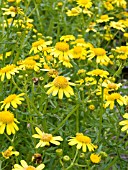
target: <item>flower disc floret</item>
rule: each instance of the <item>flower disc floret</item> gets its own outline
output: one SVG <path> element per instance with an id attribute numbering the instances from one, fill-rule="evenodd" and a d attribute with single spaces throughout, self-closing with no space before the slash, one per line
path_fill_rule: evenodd
<path id="1" fill-rule="evenodd" d="M 0 122 L 3 122 L 5 124 L 12 123 L 14 120 L 14 116 L 11 112 L 7 111 L 4 111 L 0 112 Z"/>
<path id="2" fill-rule="evenodd" d="M 69 45 L 65 42 L 57 42 L 55 46 L 56 49 L 60 51 L 65 52 L 69 50 Z"/>
<path id="3" fill-rule="evenodd" d="M 53 85 L 59 88 L 66 88 L 68 85 L 68 81 L 65 77 L 61 76 L 59 76 L 55 78 L 53 82 L 55 84 Z"/>
<path id="4" fill-rule="evenodd" d="M 106 53 L 106 51 L 102 48 L 95 48 L 93 49 L 95 54 L 95 55 L 100 56 L 104 56 Z"/>

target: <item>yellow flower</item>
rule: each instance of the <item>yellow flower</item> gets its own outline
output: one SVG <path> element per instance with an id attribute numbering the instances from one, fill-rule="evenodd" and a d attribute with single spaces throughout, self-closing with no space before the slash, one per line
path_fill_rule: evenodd
<path id="1" fill-rule="evenodd" d="M 95 108 L 95 106 L 93 105 L 89 105 L 89 109 L 92 110 L 96 109 Z"/>
<path id="2" fill-rule="evenodd" d="M 85 60 L 87 53 L 84 47 L 80 46 L 74 46 L 74 48 L 70 50 L 72 57 L 72 58 L 76 59 Z"/>
<path id="3" fill-rule="evenodd" d="M 13 146 L 8 146 L 10 147 L 6 150 L 2 152 L 3 157 L 7 159 L 11 156 L 13 155 L 18 156 L 19 154 L 19 152 L 17 151 L 11 151 L 13 150 Z"/>
<path id="4" fill-rule="evenodd" d="M 12 7 L 7 8 L 9 9 L 5 8 L 0 8 L 4 11 L 6 11 L 2 14 L 5 15 L 11 15 L 11 17 L 15 17 L 17 13 L 18 14 L 24 15 L 24 14 L 21 8 L 20 7 L 16 7 L 10 6 Z"/>
<path id="5" fill-rule="evenodd" d="M 45 48 L 53 42 L 51 41 L 46 41 L 42 39 L 41 39 L 37 41 L 32 43 L 32 47 L 29 53 L 30 54 L 33 50 L 35 55 L 37 52 L 38 54 L 38 52 L 43 50 L 43 48 Z"/>
<path id="6" fill-rule="evenodd" d="M 102 78 L 105 77 L 103 78 L 108 78 L 106 77 L 110 74 L 108 72 L 100 69 L 97 69 L 93 70 L 85 74 L 89 75 L 98 77 L 98 76 Z"/>
<path id="7" fill-rule="evenodd" d="M 68 68 L 69 68 L 73 67 L 71 63 L 70 64 L 70 59 L 69 59 L 64 58 L 60 60 L 60 63 L 63 63 L 64 66 Z"/>
<path id="8" fill-rule="evenodd" d="M 118 5 L 116 6 L 126 8 L 126 4 L 127 4 L 125 0 L 113 0 L 112 3 Z"/>
<path id="9" fill-rule="evenodd" d="M 78 5 L 86 8 L 90 8 L 92 5 L 92 4 L 91 0 L 76 0 L 76 1 Z"/>
<path id="10" fill-rule="evenodd" d="M 28 58 L 24 59 L 26 60 L 18 61 L 18 63 L 16 63 L 20 65 L 19 68 L 24 70 L 27 69 L 32 70 L 39 71 L 40 67 L 41 67 L 41 63 L 37 63 L 34 59 Z"/>
<path id="11" fill-rule="evenodd" d="M 79 7 L 74 7 L 76 8 L 71 8 L 73 9 L 69 10 L 66 12 L 67 16 L 78 16 L 82 11 L 83 10 Z"/>
<path id="12" fill-rule="evenodd" d="M 50 54 L 54 56 L 54 57 L 58 57 L 58 58 L 60 61 L 66 59 L 66 60 L 70 59 L 68 58 L 71 57 L 71 56 L 69 48 L 69 44 L 65 42 L 57 42 L 55 46 Z"/>
<path id="13" fill-rule="evenodd" d="M 3 134 L 5 130 L 5 126 L 6 128 L 6 130 L 8 135 L 15 134 L 15 131 L 18 131 L 19 129 L 17 125 L 15 124 L 18 123 L 19 123 L 15 117 L 14 119 L 14 114 L 9 111 L 1 111 L 0 114 L 0 134 Z"/>
<path id="14" fill-rule="evenodd" d="M 5 98 L 3 102 L 2 100 L 0 103 L 3 103 L 1 107 L 1 111 L 4 107 L 6 111 L 10 106 L 11 105 L 15 108 L 17 108 L 17 106 L 22 104 L 21 100 L 22 101 L 24 101 L 24 98 L 20 97 L 24 95 L 24 93 L 22 93 L 18 95 L 14 94 L 12 94 Z"/>
<path id="15" fill-rule="evenodd" d="M 26 161 L 22 160 L 20 161 L 21 163 L 21 165 L 17 164 L 15 164 L 13 169 L 11 170 L 40 170 L 44 169 L 45 165 L 43 164 L 41 164 L 35 168 L 35 167 L 27 164 Z"/>
<path id="16" fill-rule="evenodd" d="M 63 76 L 58 76 L 52 81 L 54 82 L 51 82 L 44 86 L 45 88 L 50 87 L 50 88 L 47 92 L 48 95 L 52 93 L 53 96 L 56 96 L 58 92 L 58 96 L 60 100 L 61 99 L 63 98 L 63 93 L 67 96 L 65 97 L 70 97 L 70 95 L 74 95 L 73 89 L 69 86 L 72 85 L 74 86 L 75 84 L 68 81 L 68 78 L 66 78 Z"/>
<path id="17" fill-rule="evenodd" d="M 84 136 L 83 133 L 76 133 L 76 137 L 71 137 L 71 139 L 67 140 L 70 142 L 68 144 L 72 146 L 75 145 L 78 145 L 76 147 L 78 148 L 76 149 L 81 149 L 82 146 L 82 150 L 84 153 L 85 151 L 86 153 L 87 147 L 89 151 L 95 151 L 93 150 L 97 148 L 97 146 L 92 144 L 91 141 L 91 140 L 88 136 Z"/>
<path id="18" fill-rule="evenodd" d="M 118 21 L 119 22 L 111 21 L 110 23 L 110 27 L 112 27 L 118 30 L 122 30 L 120 31 L 125 32 L 125 29 L 123 29 L 127 27 L 126 26 L 122 24 L 122 23 Z"/>
<path id="19" fill-rule="evenodd" d="M 121 129 L 121 131 L 127 131 L 128 134 L 128 113 L 126 113 L 122 116 L 127 119 L 120 122 L 119 121 L 119 125 L 124 125 Z"/>
<path id="20" fill-rule="evenodd" d="M 98 155 L 100 154 L 93 154 L 93 152 L 90 156 L 90 159 L 92 163 L 99 163 L 101 160 L 101 156 Z"/>
<path id="21" fill-rule="evenodd" d="M 116 100 L 118 104 L 122 106 L 125 104 L 126 106 L 126 101 L 124 97 L 123 97 L 118 93 L 110 93 L 112 94 L 108 94 L 106 97 L 106 101 L 107 100 L 104 106 L 105 108 L 109 106 L 110 104 L 110 106 L 111 111 L 114 107 L 114 103 Z"/>
<path id="22" fill-rule="evenodd" d="M 107 15 L 102 15 L 101 14 L 100 19 L 96 20 L 97 23 L 101 23 L 109 21 L 110 19 L 114 19 L 114 17 L 110 17 Z"/>
<path id="23" fill-rule="evenodd" d="M 41 139 L 40 140 L 38 144 L 37 143 L 36 148 L 40 147 L 49 146 L 50 144 L 51 143 L 56 145 L 60 145 L 60 142 L 58 141 L 63 141 L 62 137 L 61 136 L 57 136 L 53 137 L 52 134 L 45 133 L 42 131 L 37 127 L 35 129 L 38 134 L 31 135 L 33 136 L 31 137 L 37 138 Z"/>
<path id="24" fill-rule="evenodd" d="M 62 37 L 61 35 L 60 41 L 64 41 L 67 42 L 65 41 L 75 40 L 75 37 L 72 35 L 63 35 Z"/>
<path id="25" fill-rule="evenodd" d="M 6 52 L 5 57 L 6 58 L 7 58 L 12 55 L 10 54 L 13 52 L 10 51 L 8 52 Z M 3 60 L 3 54 L 0 54 L 0 60 Z"/>
<path id="26" fill-rule="evenodd" d="M 3 82 L 6 74 L 7 79 L 11 79 L 11 76 L 14 75 L 16 74 L 14 73 L 19 73 L 18 69 L 19 71 L 19 69 L 16 65 L 12 64 L 8 64 L 10 65 L 7 65 L 4 67 L 0 69 L 1 82 L 2 80 Z"/>
<path id="27" fill-rule="evenodd" d="M 91 53 L 88 55 L 87 56 L 89 59 L 90 60 L 96 56 L 96 62 L 102 65 L 105 65 L 107 61 L 107 64 L 110 60 L 108 56 L 107 58 L 106 51 L 102 48 L 92 48 L 86 53 Z"/>
<path id="28" fill-rule="evenodd" d="M 109 11 L 114 9 L 113 4 L 112 6 L 111 2 L 107 1 L 103 3 L 104 7 Z"/>

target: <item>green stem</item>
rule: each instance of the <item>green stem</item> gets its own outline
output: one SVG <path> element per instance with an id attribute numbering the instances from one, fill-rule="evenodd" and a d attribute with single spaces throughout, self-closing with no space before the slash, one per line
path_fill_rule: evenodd
<path id="1" fill-rule="evenodd" d="M 4 133 L 4 134 L 8 140 L 12 143 L 13 143 L 13 139 L 12 141 L 6 133 Z"/>
<path id="2" fill-rule="evenodd" d="M 79 109 L 77 109 L 76 112 L 76 132 L 79 132 Z"/>
<path id="3" fill-rule="evenodd" d="M 99 127 L 98 141 L 99 143 L 101 139 L 101 137 L 102 126 L 103 116 L 103 110 L 104 112 L 103 104 L 104 90 L 103 86 L 102 88 L 101 86 L 102 90 L 101 93 L 102 91 L 101 98 L 101 107 L 100 114 Z"/>
<path id="4" fill-rule="evenodd" d="M 66 117 L 58 126 L 53 132 L 52 134 L 55 134 L 65 123 L 72 114 L 78 109 L 79 105 L 78 103 L 75 107 Z"/>
<path id="5" fill-rule="evenodd" d="M 77 149 L 73 160 L 70 165 L 65 169 L 68 170 L 71 168 L 75 165 L 75 161 L 78 154 L 78 149 Z"/>

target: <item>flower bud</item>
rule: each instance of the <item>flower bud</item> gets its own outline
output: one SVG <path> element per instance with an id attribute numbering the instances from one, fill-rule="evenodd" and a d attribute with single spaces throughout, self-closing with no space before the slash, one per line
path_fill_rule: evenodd
<path id="1" fill-rule="evenodd" d="M 63 161 L 67 162 L 70 161 L 70 157 L 67 155 L 66 154 L 63 158 Z"/>
<path id="2" fill-rule="evenodd" d="M 61 157 L 63 154 L 63 150 L 61 149 L 56 149 L 56 153 L 58 157 Z"/>

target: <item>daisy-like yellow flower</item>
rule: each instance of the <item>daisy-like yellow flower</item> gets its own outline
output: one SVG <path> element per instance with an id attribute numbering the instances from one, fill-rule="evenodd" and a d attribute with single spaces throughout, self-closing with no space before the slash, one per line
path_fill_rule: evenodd
<path id="1" fill-rule="evenodd" d="M 125 29 L 123 29 L 127 27 L 126 26 L 122 24 L 122 23 L 118 21 L 119 22 L 111 21 L 110 23 L 110 27 L 114 28 L 118 30 L 122 30 L 120 31 L 125 32 Z"/>
<path id="2" fill-rule="evenodd" d="M 120 55 L 116 55 L 118 56 L 116 57 L 121 59 L 124 60 L 128 58 L 128 46 L 119 46 L 121 47 L 116 47 L 116 49 L 111 49 L 114 51 L 118 53 Z"/>
<path id="3" fill-rule="evenodd" d="M 38 72 L 41 66 L 41 63 L 37 63 L 34 59 L 28 58 L 24 59 L 26 60 L 18 61 L 17 65 L 18 63 L 20 65 L 19 68 L 24 70 L 28 69 L 29 70 L 34 70 Z"/>
<path id="4" fill-rule="evenodd" d="M 101 15 L 99 20 L 98 18 L 96 21 L 98 23 L 108 22 L 110 19 L 114 19 L 114 17 L 110 17 L 107 15 Z"/>
<path id="5" fill-rule="evenodd" d="M 90 54 L 86 56 L 90 59 L 88 60 L 90 60 L 95 57 L 96 57 L 96 62 L 102 65 L 105 65 L 107 61 L 108 64 L 110 60 L 108 56 L 107 58 L 106 51 L 102 48 L 91 48 L 90 51 L 89 49 L 87 53 Z"/>
<path id="6" fill-rule="evenodd" d="M 34 138 L 39 138 L 40 140 L 38 144 L 37 143 L 36 148 L 47 146 L 50 146 L 50 143 L 57 145 L 60 145 L 60 142 L 58 141 L 63 141 L 62 137 L 61 136 L 57 136 L 53 137 L 52 134 L 45 133 L 42 131 L 37 127 L 35 129 L 38 134 L 35 134 L 31 136 Z"/>
<path id="7" fill-rule="evenodd" d="M 127 131 L 128 134 L 128 113 L 125 113 L 123 116 L 123 118 L 127 119 L 120 122 L 119 121 L 119 125 L 123 126 L 121 129 L 121 131 Z"/>
<path id="8" fill-rule="evenodd" d="M 60 41 L 65 41 L 66 42 L 71 40 L 75 40 L 75 37 L 72 35 L 63 35 L 62 37 L 61 35 Z"/>
<path id="9" fill-rule="evenodd" d="M 117 90 L 121 87 L 122 84 L 120 83 L 116 84 L 118 83 L 111 82 L 110 80 L 104 80 L 103 84 L 102 82 L 102 87 L 104 87 L 108 89 L 108 91 L 112 91 Z"/>
<path id="10" fill-rule="evenodd" d="M 70 59 L 68 59 L 64 58 L 60 60 L 60 64 L 61 62 L 65 67 L 69 68 L 73 67 L 71 63 L 70 64 Z"/>
<path id="11" fill-rule="evenodd" d="M 82 11 L 82 10 L 79 6 L 74 8 L 73 8 L 70 10 L 69 10 L 66 12 L 67 16 L 78 16 Z"/>
<path id="12" fill-rule="evenodd" d="M 98 155 L 100 154 L 93 154 L 93 153 L 90 155 L 90 159 L 92 163 L 96 163 L 96 164 L 100 162 L 101 160 L 101 156 Z"/>
<path id="13" fill-rule="evenodd" d="M 87 151 L 87 147 L 89 151 L 95 151 L 93 150 L 97 148 L 97 146 L 92 144 L 91 142 L 91 138 L 87 137 L 89 136 L 84 136 L 83 133 L 76 133 L 76 137 L 71 137 L 71 139 L 67 140 L 70 142 L 68 144 L 72 146 L 75 145 L 78 145 L 76 147 L 78 148 L 76 149 L 81 149 L 82 147 L 82 151 L 85 152 Z"/>
<path id="14" fill-rule="evenodd" d="M 1 111 L 4 107 L 5 111 L 10 107 L 11 104 L 14 108 L 17 108 L 19 104 L 20 106 L 22 103 L 23 100 L 24 102 L 24 98 L 20 96 L 23 96 L 25 94 L 23 93 L 22 93 L 18 95 L 14 94 L 12 94 L 5 98 L 3 102 L 2 100 L 0 103 L 3 103 L 1 107 Z"/>
<path id="15" fill-rule="evenodd" d="M 8 146 L 10 147 L 6 150 L 2 152 L 2 156 L 7 159 L 11 157 L 10 156 L 14 155 L 17 156 L 19 155 L 19 152 L 17 151 L 11 151 L 13 150 L 13 146 Z"/>
<path id="16" fill-rule="evenodd" d="M 74 46 L 74 48 L 70 50 L 72 55 L 72 58 L 76 59 L 85 60 L 87 53 L 84 47 L 80 46 Z"/>
<path id="17" fill-rule="evenodd" d="M 8 135 L 15 134 L 15 131 L 18 131 L 19 129 L 17 125 L 15 124 L 18 123 L 19 123 L 15 117 L 14 119 L 14 114 L 12 112 L 8 111 L 1 111 L 0 114 L 0 134 L 3 134 L 5 130 L 5 126 L 6 127 L 6 131 Z"/>
<path id="18" fill-rule="evenodd" d="M 15 164 L 13 169 L 11 170 L 40 170 L 44 169 L 45 165 L 43 164 L 41 164 L 36 167 L 32 166 L 33 165 L 28 165 L 26 161 L 24 160 L 22 160 L 20 161 L 21 165 L 17 164 Z"/>
<path id="19" fill-rule="evenodd" d="M 68 60 L 71 56 L 69 48 L 69 44 L 65 42 L 57 42 L 55 46 L 55 49 L 54 47 L 52 51 L 53 52 L 49 53 L 55 57 L 58 57 L 59 60 L 67 59 Z"/>
<path id="20" fill-rule="evenodd" d="M 19 7 L 14 7 L 12 6 L 8 8 L 0 8 L 4 11 L 6 11 L 2 14 L 5 15 L 11 15 L 11 17 L 15 17 L 17 13 L 18 14 L 24 15 L 24 14 L 23 10 Z"/>
<path id="21" fill-rule="evenodd" d="M 56 96 L 58 92 L 58 96 L 60 100 L 61 99 L 63 98 L 63 94 L 64 92 L 65 96 L 69 98 L 71 96 L 69 95 L 74 95 L 73 89 L 69 86 L 71 85 L 74 86 L 75 84 L 68 81 L 68 78 L 67 78 L 63 76 L 58 76 L 52 81 L 54 82 L 51 82 L 44 86 L 45 88 L 50 87 L 50 88 L 47 92 L 48 95 L 52 93 L 53 96 Z"/>
<path id="22" fill-rule="evenodd" d="M 108 72 L 100 69 L 97 69 L 90 71 L 85 74 L 89 75 L 103 78 L 108 78 L 106 77 L 110 74 Z"/>
<path id="23" fill-rule="evenodd" d="M 114 8 L 111 2 L 108 1 L 110 0 L 106 1 L 103 3 L 103 4 L 105 8 L 109 11 L 114 9 Z"/>
<path id="24" fill-rule="evenodd" d="M 16 65 L 12 64 L 8 64 L 10 65 L 7 65 L 4 67 L 0 69 L 0 73 L 1 81 L 4 81 L 5 76 L 8 78 L 6 79 L 11 79 L 11 76 L 14 75 L 16 74 L 14 73 L 19 73 L 18 69 L 19 71 L 19 69 Z"/>
<path id="25" fill-rule="evenodd" d="M 110 104 L 110 107 L 111 111 L 114 107 L 114 104 L 116 100 L 118 104 L 122 106 L 125 104 L 126 106 L 126 101 L 124 97 L 123 97 L 118 93 L 110 93 L 112 94 L 108 94 L 106 97 L 106 102 L 104 106 L 105 108 L 109 106 Z"/>
<path id="26" fill-rule="evenodd" d="M 92 4 L 91 0 L 76 0 L 77 4 L 82 7 L 86 8 L 90 8 L 92 5 Z"/>
<path id="27" fill-rule="evenodd" d="M 127 8 L 126 7 L 127 2 L 124 0 L 113 0 L 112 3 L 113 4 L 115 4 L 119 7 Z"/>
<path id="28" fill-rule="evenodd" d="M 29 54 L 33 53 L 31 52 L 34 51 L 34 54 L 38 53 L 38 52 L 43 50 L 43 48 L 45 48 L 53 42 L 51 41 L 46 41 L 42 39 L 40 39 L 37 41 L 32 43 L 32 47 L 29 53 Z"/>

